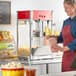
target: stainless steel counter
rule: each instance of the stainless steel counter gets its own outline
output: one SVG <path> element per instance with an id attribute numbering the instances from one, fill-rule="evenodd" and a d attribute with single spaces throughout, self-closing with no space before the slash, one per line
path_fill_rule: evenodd
<path id="1" fill-rule="evenodd" d="M 57 62 L 61 63 L 62 59 L 62 55 L 55 55 L 57 56 L 53 55 L 54 56 L 50 55 L 46 55 L 48 56 L 33 56 L 31 62 L 33 64 L 46 64 L 55 63 L 59 63 Z"/>
<path id="2" fill-rule="evenodd" d="M 62 55 L 63 53 L 59 51 L 60 52 L 55 53 L 52 53 L 49 47 L 50 46 L 45 46 L 38 48 L 35 52 L 34 54 L 31 58 L 31 63 L 34 64 L 43 64 L 52 63 L 55 62 L 53 63 L 57 62 L 61 62 L 62 60 Z"/>

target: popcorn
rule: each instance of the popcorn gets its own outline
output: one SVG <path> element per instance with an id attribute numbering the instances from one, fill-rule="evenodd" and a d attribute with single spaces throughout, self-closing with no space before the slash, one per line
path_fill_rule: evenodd
<path id="1" fill-rule="evenodd" d="M 1 68 L 7 68 L 9 69 L 12 68 L 10 69 L 15 68 L 24 68 L 24 65 L 19 62 L 11 62 L 3 65 L 2 63 Z"/>

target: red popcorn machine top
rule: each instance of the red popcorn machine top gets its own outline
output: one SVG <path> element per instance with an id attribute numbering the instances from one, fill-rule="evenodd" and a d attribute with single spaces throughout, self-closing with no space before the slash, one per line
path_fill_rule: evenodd
<path id="1" fill-rule="evenodd" d="M 18 11 L 17 14 L 18 19 L 30 19 L 30 11 Z"/>

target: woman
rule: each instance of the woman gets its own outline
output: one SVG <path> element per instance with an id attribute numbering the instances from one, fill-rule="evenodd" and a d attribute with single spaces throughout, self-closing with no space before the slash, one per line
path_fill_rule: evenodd
<path id="1" fill-rule="evenodd" d="M 64 0 L 64 7 L 65 11 L 69 17 L 69 18 L 64 21 L 63 23 L 63 27 L 61 33 L 59 37 L 57 37 L 57 41 L 56 42 L 56 38 L 50 38 L 51 41 L 52 39 L 51 46 L 52 52 L 57 52 L 59 50 L 63 51 L 62 64 L 62 72 L 68 71 L 72 71 L 76 70 L 76 69 L 71 68 L 71 65 L 75 56 L 76 56 L 76 12 L 74 11 L 76 11 L 74 7 L 74 1 L 72 0 Z M 58 42 L 59 43 L 63 42 L 63 47 L 58 46 L 57 43 Z"/>

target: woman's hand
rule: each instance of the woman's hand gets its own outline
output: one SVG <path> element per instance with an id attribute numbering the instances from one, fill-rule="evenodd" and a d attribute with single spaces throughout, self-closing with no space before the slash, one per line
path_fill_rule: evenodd
<path id="1" fill-rule="evenodd" d="M 57 45 L 53 45 L 52 47 L 51 45 L 51 51 L 54 52 L 58 52 L 59 51 L 59 47 Z"/>
<path id="2" fill-rule="evenodd" d="M 65 51 L 69 51 L 70 50 L 69 47 L 65 46 L 61 48 L 60 51 L 65 52 Z"/>
<path id="3" fill-rule="evenodd" d="M 63 48 L 57 44 L 56 45 L 52 45 L 51 48 L 52 53 L 53 52 L 57 52 L 61 50 Z"/>
<path id="4" fill-rule="evenodd" d="M 57 38 L 55 37 L 51 37 L 50 39 L 49 37 L 50 47 L 52 52 L 56 52 L 61 51 L 63 52 L 71 50 L 69 48 L 69 47 L 66 46 L 62 47 L 57 44 Z"/>
<path id="5" fill-rule="evenodd" d="M 58 45 L 53 45 L 51 48 L 52 52 L 56 52 L 60 51 L 63 52 L 71 50 L 67 47 L 68 46 L 62 47 Z"/>

